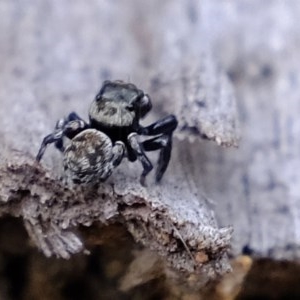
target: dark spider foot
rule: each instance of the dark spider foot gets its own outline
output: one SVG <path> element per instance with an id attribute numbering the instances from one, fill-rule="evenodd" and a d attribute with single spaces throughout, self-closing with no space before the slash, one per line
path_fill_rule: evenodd
<path id="1" fill-rule="evenodd" d="M 169 163 L 171 156 L 172 145 L 171 142 L 165 147 L 163 148 L 162 149 L 159 156 L 157 169 L 156 170 L 156 175 L 155 179 L 157 183 L 160 182 L 169 164 Z"/>
<path id="2" fill-rule="evenodd" d="M 140 180 L 140 184 L 145 187 L 147 186 L 146 181 L 146 176 L 141 175 Z"/>
<path id="3" fill-rule="evenodd" d="M 51 134 L 47 135 L 43 140 L 37 155 L 35 160 L 39 162 L 44 154 L 45 151 L 48 144 L 55 142 L 61 139 L 63 133 L 60 129 L 59 131 L 56 131 Z"/>

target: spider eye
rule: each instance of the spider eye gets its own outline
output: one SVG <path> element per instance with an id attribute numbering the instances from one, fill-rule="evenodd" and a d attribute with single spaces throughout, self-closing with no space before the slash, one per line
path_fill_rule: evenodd
<path id="1" fill-rule="evenodd" d="M 140 115 L 142 118 L 151 110 L 152 106 L 150 98 L 147 94 L 144 94 L 142 98 L 140 98 L 139 105 L 140 111 Z"/>

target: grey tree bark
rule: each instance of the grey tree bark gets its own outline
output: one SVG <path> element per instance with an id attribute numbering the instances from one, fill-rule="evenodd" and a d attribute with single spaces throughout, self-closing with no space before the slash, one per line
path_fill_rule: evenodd
<path id="1" fill-rule="evenodd" d="M 202 191 L 197 186 L 192 171 L 195 165 L 201 164 L 202 158 L 189 159 L 190 153 L 197 153 L 202 146 L 200 142 L 201 136 L 226 146 L 237 145 L 237 121 L 235 101 L 230 83 L 218 64 L 214 60 L 208 48 L 197 41 L 190 48 L 188 36 L 201 33 L 184 10 L 186 5 L 180 2 L 166 2 L 162 5 L 158 0 L 143 5 L 138 1 L 108 3 L 96 1 L 89 2 L 75 1 L 71 7 L 67 1 L 44 1 L 38 3 L 31 1 L 16 4 L 6 0 L 0 4 L 2 13 L 1 40 L 1 112 L 1 167 L 0 214 L 21 217 L 32 241 L 47 256 L 54 255 L 68 259 L 72 254 L 85 250 L 84 242 L 75 230 L 79 225 L 90 226 L 97 221 L 107 225 L 121 223 L 131 233 L 135 241 L 156 252 L 174 269 L 186 275 L 190 284 L 198 287 L 230 270 L 227 255 L 230 244 L 232 228 L 227 226 L 220 228 L 217 224 L 214 213 Z M 42 138 L 51 131 L 57 119 L 74 110 L 87 120 L 86 112 L 103 79 L 121 79 L 130 81 L 150 92 L 155 108 L 153 114 L 145 123 L 169 113 L 175 113 L 179 120 L 179 127 L 175 138 L 172 162 L 162 183 L 156 186 L 150 177 L 147 188 L 141 187 L 138 180 L 141 170 L 138 164 L 123 163 L 108 181 L 97 188 L 71 187 L 64 186 L 59 179 L 61 175 L 61 156 L 53 148 L 48 150 L 40 166 L 34 160 Z M 178 41 L 173 26 L 173 18 L 180 18 L 180 27 L 184 28 L 185 40 Z M 169 40 L 169 35 L 174 35 L 174 40 Z"/>
<path id="2" fill-rule="evenodd" d="M 202 7 L 203 31 L 210 31 L 209 39 L 214 52 L 218 54 L 223 66 L 231 76 L 236 92 L 241 129 L 241 142 L 238 150 L 222 151 L 205 144 L 203 152 L 212 154 L 202 164 L 203 175 L 198 185 L 215 200 L 216 214 L 222 225 L 232 223 L 234 229 L 233 240 L 233 253 L 239 254 L 243 249 L 260 257 L 267 257 L 279 259 L 299 259 L 299 253 L 299 167 L 299 88 L 299 27 L 298 20 L 300 12 L 299 2 L 295 1 L 284 2 L 275 0 L 266 2 L 254 1 L 236 4 L 214 1 L 206 2 Z M 211 22 L 217 18 L 221 22 Z M 196 169 L 195 176 L 200 173 Z M 213 183 L 209 178 L 214 178 Z"/>
<path id="3" fill-rule="evenodd" d="M 142 4 L 137 0 L 108 2 L 100 1 L 73 1 L 71 7 L 67 1 L 44 1 L 11 2 L 1 1 L 0 53 L 1 187 L 1 214 L 10 214 L 23 217 L 26 228 L 37 245 L 48 255 L 54 254 L 65 257 L 84 248 L 74 228 L 80 224 L 90 225 L 97 220 L 105 224 L 121 222 L 137 241 L 158 252 L 176 269 L 189 274 L 195 272 L 207 275 L 206 280 L 229 270 L 226 253 L 231 245 L 231 255 L 237 255 L 245 251 L 274 258 L 299 258 L 299 136 L 299 29 L 298 20 L 300 9 L 298 1 L 239 2 L 201 1 L 153 1 Z M 33 160 L 43 136 L 50 132 L 57 119 L 74 110 L 85 118 L 89 103 L 98 90 L 103 80 L 108 78 L 129 80 L 150 93 L 155 107 L 145 123 L 169 113 L 175 113 L 180 121 L 176 136 L 171 164 L 162 184 L 156 187 L 149 177 L 147 189 L 138 186 L 138 177 L 141 170 L 138 164 L 123 164 L 98 191 L 82 191 L 80 187 L 73 189 L 63 187 L 58 179 L 61 174 L 61 156 L 51 148 L 47 152 L 41 166 L 35 165 Z M 236 96 L 241 129 L 239 134 L 234 93 Z M 224 148 L 217 145 L 230 146 L 239 144 L 239 148 Z M 226 73 L 230 75 L 234 90 L 226 77 Z M 235 230 L 230 244 L 231 231 L 230 224 Z"/>

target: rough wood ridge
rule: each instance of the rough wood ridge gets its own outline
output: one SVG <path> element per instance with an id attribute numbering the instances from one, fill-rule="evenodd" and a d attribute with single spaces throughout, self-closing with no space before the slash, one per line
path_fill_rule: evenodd
<path id="1" fill-rule="evenodd" d="M 154 197 L 147 192 L 145 188 L 138 189 L 135 185 L 131 188 L 122 187 L 111 182 L 96 188 L 84 189 L 80 187 L 68 188 L 52 177 L 31 158 L 15 153 L 14 160 L 1 167 L 0 171 L 1 189 L 0 196 L 1 204 L 0 211 L 1 215 L 9 214 L 16 217 L 22 217 L 29 235 L 46 256 L 55 255 L 59 257 L 68 258 L 72 254 L 86 250 L 84 243 L 77 233 L 76 228 L 80 225 L 89 226 L 96 222 L 108 225 L 115 223 L 122 223 L 132 235 L 134 239 L 148 248 L 156 251 L 167 260 L 169 265 L 176 269 L 190 274 L 194 272 L 208 275 L 207 280 L 228 271 L 226 253 L 230 244 L 231 228 L 218 229 L 208 211 L 205 211 L 200 203 L 192 202 L 180 208 L 184 210 L 180 212 L 173 207 L 167 205 L 160 201 L 159 196 Z M 198 219 L 192 218 L 184 218 L 184 215 L 194 215 L 198 215 Z M 188 201 L 188 199 L 180 199 L 180 201 Z"/>

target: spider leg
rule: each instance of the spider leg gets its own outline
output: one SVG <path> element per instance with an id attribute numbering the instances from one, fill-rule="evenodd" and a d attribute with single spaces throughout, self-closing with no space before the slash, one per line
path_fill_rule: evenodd
<path id="1" fill-rule="evenodd" d="M 171 157 L 172 145 L 172 134 L 166 134 L 147 140 L 142 143 L 142 145 L 145 151 L 153 151 L 161 149 L 160 153 L 159 154 L 158 162 L 156 172 L 156 182 L 159 182 L 162 178 L 168 166 Z"/>
<path id="2" fill-rule="evenodd" d="M 151 125 L 144 127 L 140 126 L 138 132 L 138 134 L 145 135 L 152 135 L 167 134 L 171 134 L 176 128 L 178 124 L 178 122 L 175 116 L 173 115 L 169 115 L 158 121 L 151 124 Z"/>
<path id="3" fill-rule="evenodd" d="M 178 124 L 177 118 L 173 115 L 169 115 L 158 121 L 146 127 L 140 127 L 138 133 L 145 135 L 160 135 L 149 140 L 143 141 L 142 145 L 145 151 L 153 151 L 161 149 L 159 156 L 157 169 L 156 170 L 156 182 L 160 181 L 168 166 L 171 157 L 172 145 L 172 135 Z"/>
<path id="4" fill-rule="evenodd" d="M 45 151 L 48 144 L 54 143 L 62 141 L 62 138 L 65 136 L 71 139 L 80 132 L 86 129 L 88 125 L 83 121 L 81 120 L 73 120 L 75 121 L 70 121 L 65 124 L 60 128 L 56 129 L 50 134 L 46 136 L 43 140 L 36 158 L 37 161 L 40 161 Z"/>
<path id="5" fill-rule="evenodd" d="M 117 141 L 113 147 L 112 151 L 113 153 L 113 157 L 111 162 L 113 167 L 117 167 L 121 162 L 125 155 L 125 148 L 126 150 L 124 143 L 120 141 Z"/>
<path id="6" fill-rule="evenodd" d="M 63 130 L 67 123 L 71 122 L 72 121 L 79 120 L 83 122 L 85 122 L 77 113 L 73 112 L 72 112 L 66 117 L 58 120 L 55 127 L 55 130 Z M 55 142 L 55 146 L 59 151 L 63 152 L 65 149 L 63 141 L 63 138 L 61 138 L 61 139 Z M 86 124 L 86 129 L 88 126 L 88 124 Z"/>
<path id="7" fill-rule="evenodd" d="M 145 186 L 145 179 L 147 175 L 153 168 L 152 164 L 146 155 L 142 146 L 139 142 L 137 138 L 137 133 L 132 133 L 128 136 L 128 140 L 129 144 L 136 155 L 138 159 L 141 163 L 143 167 L 143 171 L 140 178 L 140 181 L 143 186 Z"/>

